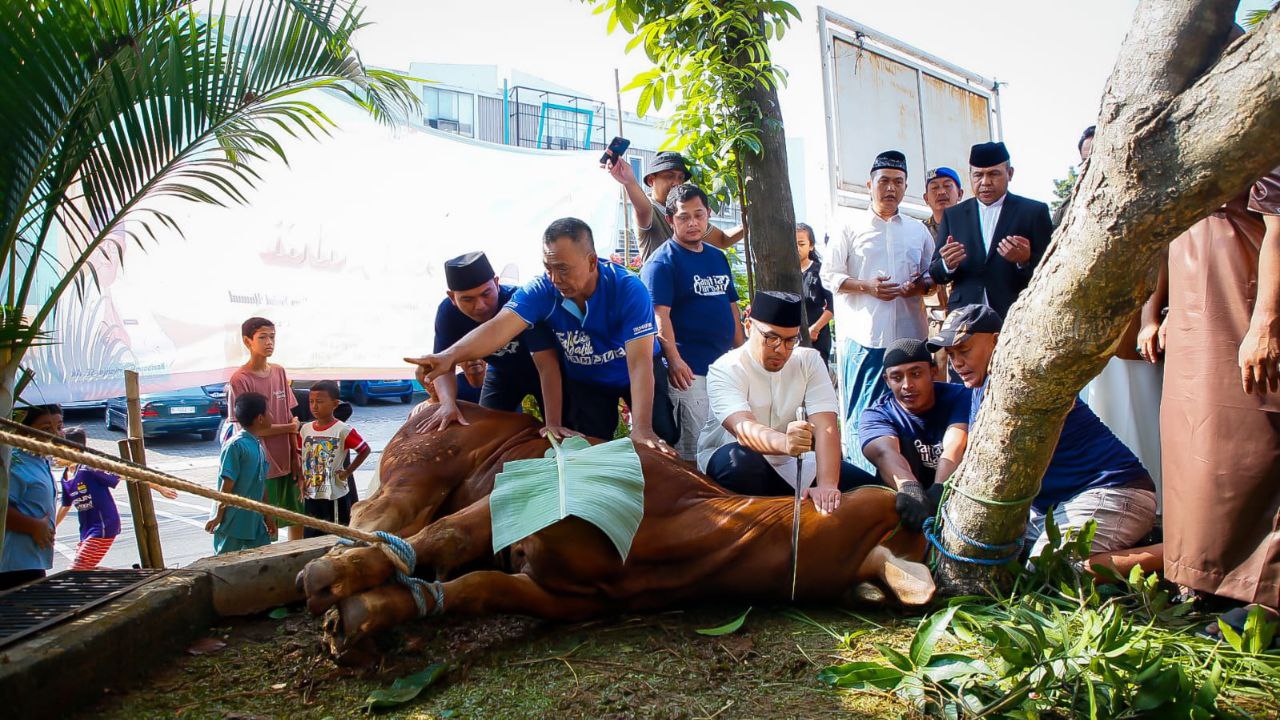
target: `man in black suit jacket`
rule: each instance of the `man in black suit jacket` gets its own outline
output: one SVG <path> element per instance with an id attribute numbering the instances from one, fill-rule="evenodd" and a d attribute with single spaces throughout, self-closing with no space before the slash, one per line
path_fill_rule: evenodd
<path id="1" fill-rule="evenodd" d="M 988 305 L 1004 317 L 1018 295 L 1027 285 L 1052 236 L 1052 225 L 1048 206 L 1044 203 L 1008 193 L 1007 188 L 1013 172 L 1004 143 L 983 143 L 972 147 L 970 159 L 971 178 L 975 196 L 946 210 L 938 229 L 935 254 L 929 272 L 935 283 L 952 283 L 947 305 L 953 308 L 973 304 Z"/>

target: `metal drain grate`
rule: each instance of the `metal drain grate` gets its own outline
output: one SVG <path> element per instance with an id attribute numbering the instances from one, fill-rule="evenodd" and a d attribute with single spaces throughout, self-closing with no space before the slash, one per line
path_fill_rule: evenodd
<path id="1" fill-rule="evenodd" d="M 74 617 L 150 581 L 169 574 L 171 570 L 101 569 L 97 570 L 67 570 L 29 584 L 0 593 L 0 648 L 46 628 Z"/>

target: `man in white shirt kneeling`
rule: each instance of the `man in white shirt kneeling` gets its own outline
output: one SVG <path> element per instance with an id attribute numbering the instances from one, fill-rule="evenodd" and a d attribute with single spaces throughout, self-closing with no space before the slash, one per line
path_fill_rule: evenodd
<path id="1" fill-rule="evenodd" d="M 812 348 L 798 347 L 801 322 L 801 298 L 795 294 L 760 290 L 752 300 L 746 343 L 724 354 L 710 366 L 706 379 L 711 413 L 698 441 L 698 467 L 719 485 L 737 494 L 763 496 L 793 495 L 797 481 L 821 512 L 832 512 L 839 506 L 842 492 L 861 485 L 880 484 L 876 477 L 842 460 L 836 394 L 820 354 Z M 806 408 L 808 420 L 797 420 L 797 409 Z"/>

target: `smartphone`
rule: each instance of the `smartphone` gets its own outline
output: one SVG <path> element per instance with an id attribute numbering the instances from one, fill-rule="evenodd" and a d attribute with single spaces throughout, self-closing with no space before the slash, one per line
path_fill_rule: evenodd
<path id="1" fill-rule="evenodd" d="M 614 137 L 610 142 L 600 160 L 601 165 L 607 164 L 622 157 L 629 147 L 630 143 L 628 139 L 621 137 Z"/>

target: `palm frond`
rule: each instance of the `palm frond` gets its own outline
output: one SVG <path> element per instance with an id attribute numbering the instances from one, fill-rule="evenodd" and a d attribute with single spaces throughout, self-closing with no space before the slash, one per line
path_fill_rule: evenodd
<path id="1" fill-rule="evenodd" d="M 260 178 L 258 168 L 272 159 L 286 160 L 282 138 L 323 136 L 334 124 L 307 99 L 316 91 L 338 92 L 386 123 L 407 115 L 417 101 L 402 75 L 365 67 L 350 42 L 362 24 L 360 6 L 339 0 L 245 0 L 233 9 L 226 2 L 198 12 L 188 0 L 36 0 L 0 9 L 0 42 L 8 45 L 0 60 L 0 98 L 26 97 L 30 102 L 0 102 L 0 137 L 9 141 L 0 157 L 0 256 L 8 263 L 7 294 L 14 308 L 30 305 L 38 274 L 55 264 L 62 272 L 24 326 L 31 341 L 69 286 L 83 282 L 85 265 L 107 235 L 129 219 L 154 240 L 153 223 L 177 230 L 175 221 L 149 201 L 165 196 L 212 204 L 243 203 Z M 11 347 L 22 347 L 23 338 L 14 336 Z M 49 241 L 56 230 L 60 247 Z"/>

